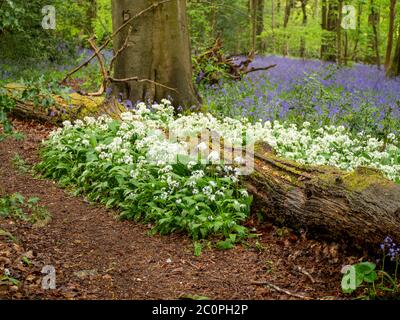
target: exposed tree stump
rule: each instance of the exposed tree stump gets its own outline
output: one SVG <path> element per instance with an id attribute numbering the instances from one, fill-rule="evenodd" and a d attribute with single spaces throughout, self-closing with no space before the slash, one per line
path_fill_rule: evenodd
<path id="1" fill-rule="evenodd" d="M 386 236 L 391 236 L 395 242 L 400 243 L 400 185 L 394 183 L 385 178 L 380 172 L 367 168 L 359 168 L 350 174 L 331 167 L 312 167 L 280 159 L 262 145 L 258 145 L 255 150 L 255 171 L 246 181 L 247 188 L 254 196 L 254 209 L 263 213 L 268 220 L 298 230 L 302 229 L 312 236 L 341 242 L 351 247 L 376 251 Z"/>

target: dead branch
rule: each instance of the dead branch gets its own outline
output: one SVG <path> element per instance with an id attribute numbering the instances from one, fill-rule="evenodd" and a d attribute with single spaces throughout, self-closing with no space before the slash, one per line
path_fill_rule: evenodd
<path id="1" fill-rule="evenodd" d="M 270 65 L 266 67 L 252 68 L 251 68 L 248 70 L 243 72 L 243 74 L 247 74 L 258 71 L 264 71 L 268 70 L 277 66 L 276 64 L 272 64 L 274 65 Z"/>
<path id="2" fill-rule="evenodd" d="M 102 74 L 103 80 L 100 88 L 98 92 L 89 94 L 87 95 L 91 96 L 99 96 L 103 94 L 105 90 L 107 82 L 108 77 L 108 73 L 105 67 L 105 63 L 103 55 L 101 54 L 94 41 L 94 37 L 92 37 L 88 39 L 88 41 L 94 51 L 97 58 L 99 62 L 101 74 Z"/>
<path id="3" fill-rule="evenodd" d="M 159 83 L 155 81 L 148 79 L 140 79 L 137 77 L 133 77 L 122 79 L 118 79 L 110 77 L 107 79 L 111 82 L 126 82 L 135 81 L 140 83 L 141 82 L 147 82 L 157 86 L 159 86 L 175 92 L 178 93 L 179 93 L 175 88 L 169 87 L 165 85 Z"/>
<path id="4" fill-rule="evenodd" d="M 291 296 L 301 299 L 308 300 L 312 300 L 312 298 L 310 297 L 295 293 L 291 292 L 290 291 L 279 287 L 269 282 L 265 281 L 254 281 L 250 283 L 253 285 L 264 285 L 269 287 L 277 291 L 285 294 Z"/>
<path id="5" fill-rule="evenodd" d="M 119 49 L 117 51 L 113 56 L 111 59 L 109 69 L 110 73 L 111 72 L 113 68 L 113 66 L 117 58 L 125 49 L 129 47 L 129 37 L 132 31 L 132 27 L 130 26 L 127 37 L 126 38 L 122 47 Z"/>
<path id="6" fill-rule="evenodd" d="M 298 265 L 297 270 L 308 277 L 312 283 L 315 283 L 316 281 L 309 272 L 300 266 L 299 267 Z"/>
<path id="7" fill-rule="evenodd" d="M 68 73 L 60 83 L 61 84 L 65 83 L 66 80 L 74 74 L 81 69 L 85 67 L 95 58 L 96 58 L 96 53 L 93 53 L 90 58 L 80 65 L 69 72 Z M 106 40 L 104 44 L 99 47 L 99 51 L 101 51 L 111 42 L 111 38 L 110 38 Z"/>
<path id="8" fill-rule="evenodd" d="M 222 50 L 222 41 L 220 37 L 216 38 L 214 45 L 196 58 L 197 65 L 201 66 L 204 64 L 209 64 L 209 60 L 218 67 L 218 69 L 226 70 L 226 76 L 234 80 L 240 80 L 246 75 L 253 72 L 259 71 L 263 71 L 268 70 L 276 66 L 275 64 L 269 66 L 256 68 L 252 67 L 250 68 L 251 63 L 254 61 L 257 52 L 251 51 L 245 58 L 239 62 L 235 61 L 235 57 L 231 56 L 225 56 Z M 203 69 L 197 80 L 199 82 L 206 78 L 210 84 L 217 83 L 220 79 L 222 75 L 217 72 L 213 71 L 205 72 Z"/>

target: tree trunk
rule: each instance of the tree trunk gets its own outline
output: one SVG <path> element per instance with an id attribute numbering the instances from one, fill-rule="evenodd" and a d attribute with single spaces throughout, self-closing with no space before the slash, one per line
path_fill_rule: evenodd
<path id="1" fill-rule="evenodd" d="M 400 76 L 400 27 L 399 29 L 399 33 L 396 47 L 390 67 L 388 70 L 387 75 L 393 77 Z"/>
<path id="2" fill-rule="evenodd" d="M 379 33 L 378 29 L 380 17 L 380 13 L 376 10 L 374 0 L 371 0 L 370 4 L 370 8 L 369 23 L 372 29 L 372 33 L 370 36 L 369 45 L 370 43 L 370 53 L 367 57 L 366 62 L 377 65 L 379 70 L 381 65 L 381 64 L 379 48 Z"/>
<path id="3" fill-rule="evenodd" d="M 338 4 L 336 0 L 322 0 L 322 27 L 323 31 L 321 49 L 321 59 L 327 61 L 336 61 L 337 57 L 337 42 L 336 37 Z"/>
<path id="4" fill-rule="evenodd" d="M 88 19 L 88 25 L 89 27 L 88 34 L 92 34 L 94 31 L 93 25 L 93 21 L 96 19 L 97 13 L 97 1 L 95 0 L 88 0 L 88 9 L 86 14 Z"/>
<path id="5" fill-rule="evenodd" d="M 256 51 L 257 41 L 257 22 L 258 4 L 258 0 L 250 0 L 249 4 L 250 8 L 251 16 L 250 14 L 251 22 L 251 49 L 254 53 Z"/>
<path id="6" fill-rule="evenodd" d="M 360 41 L 361 31 L 361 26 L 362 8 L 362 2 L 359 2 L 357 16 L 357 31 L 356 38 L 353 51 L 352 60 L 356 60 L 356 59 L 358 52 L 358 46 Z"/>
<path id="7" fill-rule="evenodd" d="M 314 7 L 314 16 L 313 14 L 314 19 L 318 19 L 317 18 L 319 14 L 319 0 L 315 0 Z"/>
<path id="8" fill-rule="evenodd" d="M 288 41 L 287 27 L 289 22 L 291 11 L 291 9 L 293 5 L 293 0 L 286 0 L 285 10 L 283 27 L 284 27 L 285 30 L 284 35 L 284 42 L 283 55 L 286 56 L 289 54 Z"/>
<path id="9" fill-rule="evenodd" d="M 339 65 L 342 64 L 342 36 L 341 27 L 343 16 L 343 0 L 338 0 L 338 16 L 336 28 L 337 36 L 337 62 Z"/>
<path id="10" fill-rule="evenodd" d="M 307 0 L 301 0 L 301 5 L 303 17 L 302 24 L 304 30 L 307 25 L 308 18 L 307 15 Z M 305 57 L 306 45 L 305 37 L 303 36 L 301 36 L 300 45 L 300 57 L 303 58 Z"/>
<path id="11" fill-rule="evenodd" d="M 272 36 L 271 37 L 272 49 L 272 53 L 275 53 L 275 33 L 274 35 L 275 29 L 275 0 L 271 0 L 271 32 Z"/>
<path id="12" fill-rule="evenodd" d="M 258 0 L 257 7 L 257 16 L 256 35 L 260 37 L 264 30 L 264 14 L 265 4 L 264 0 Z M 257 46 L 258 50 L 262 52 L 265 51 L 266 48 L 265 41 L 259 41 L 258 45 Z"/>
<path id="13" fill-rule="evenodd" d="M 213 39 L 215 39 L 217 36 L 216 26 L 217 24 L 217 6 L 216 1 L 218 0 L 212 0 L 211 13 L 211 30 Z"/>
<path id="14" fill-rule="evenodd" d="M 115 53 L 124 46 L 124 42 L 128 39 L 128 47 L 116 58 L 115 65 L 114 78 L 121 79 L 136 77 L 153 81 L 160 84 L 133 81 L 123 82 L 113 82 L 113 95 L 121 95 L 123 99 L 129 99 L 134 103 L 138 101 L 159 101 L 164 98 L 171 97 L 175 106 L 180 106 L 188 108 L 194 105 L 199 105 L 199 100 L 192 82 L 192 70 L 189 39 L 186 12 L 186 0 L 171 0 L 171 1 L 160 4 L 131 22 L 114 37 L 113 41 Z M 126 22 L 140 12 L 162 1 L 146 0 L 112 0 L 113 31 L 115 32 Z M 132 32 L 128 34 L 131 27 Z"/>
<path id="15" fill-rule="evenodd" d="M 395 25 L 396 5 L 397 0 L 390 0 L 390 10 L 389 25 L 389 29 L 387 39 L 387 46 L 385 62 L 385 68 L 387 71 L 390 65 L 392 52 L 393 44 L 394 31 Z"/>
<path id="16" fill-rule="evenodd" d="M 351 173 L 330 167 L 319 167 L 307 165 L 303 165 L 277 157 L 265 143 L 257 143 L 254 150 L 254 172 L 244 180 L 245 186 L 254 197 L 253 212 L 264 214 L 267 220 L 279 226 L 286 226 L 298 231 L 304 231 L 311 237 L 337 241 L 354 248 L 367 249 L 376 252 L 380 244 L 386 236 L 391 236 L 396 243 L 400 243 L 400 185 L 386 179 L 376 170 L 361 167 Z M 43 121 L 62 120 L 56 117 L 50 117 L 45 113 L 37 115 L 38 109 L 24 103 L 19 103 L 13 113 L 25 117 L 34 117 Z M 117 119 L 119 114 L 118 110 L 111 114 L 108 105 L 100 105 L 97 110 L 98 114 L 106 112 Z M 90 99 L 81 104 L 92 103 Z M 82 97 L 75 96 L 79 101 Z M 85 114 L 78 114 L 80 118 Z M 81 112 L 79 107 L 76 111 Z"/>
<path id="17" fill-rule="evenodd" d="M 300 165 L 291 161 L 286 161 L 278 158 L 270 152 L 268 148 L 258 145 L 255 149 L 255 172 L 245 180 L 247 187 L 254 197 L 254 211 L 263 214 L 270 221 L 276 224 L 290 227 L 296 230 L 304 230 L 310 236 L 343 242 L 352 247 L 368 248 L 376 251 L 385 237 L 390 236 L 400 243 L 400 185 L 387 180 L 378 172 L 372 169 L 360 168 L 352 173 L 345 173 L 337 169 L 326 167 L 322 168 Z"/>

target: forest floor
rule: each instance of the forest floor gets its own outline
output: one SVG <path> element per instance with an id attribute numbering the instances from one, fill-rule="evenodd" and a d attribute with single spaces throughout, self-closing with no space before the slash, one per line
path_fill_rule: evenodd
<path id="1" fill-rule="evenodd" d="M 38 148 L 52 128 L 32 122 L 13 120 L 14 128 L 26 135 L 23 142 L 10 138 L 0 142 L 0 196 L 17 192 L 26 197 L 40 197 L 40 205 L 46 205 L 53 219 L 42 228 L 32 227 L 29 223 L 0 218 L 0 228 L 9 232 L 16 238 L 13 242 L 4 236 L 0 236 L 0 275 L 7 268 L 11 275 L 20 280 L 21 286 L 0 285 L 0 298 L 27 299 L 177 299 L 185 295 L 199 295 L 214 299 L 299 299 L 295 293 L 314 299 L 345 299 L 340 290 L 341 270 L 343 265 L 354 263 L 358 258 L 346 255 L 337 245 L 307 239 L 265 223 L 259 224 L 251 221 L 260 236 L 258 240 L 249 240 L 249 246 L 239 245 L 230 250 L 207 249 L 198 257 L 193 256 L 193 243 L 187 236 L 179 234 L 164 236 L 149 236 L 150 226 L 130 221 L 119 221 L 114 218 L 115 212 L 99 205 L 91 204 L 82 197 L 75 197 L 67 190 L 61 188 L 54 182 L 37 178 L 30 173 L 23 173 L 16 168 L 12 160 L 16 153 L 30 165 L 39 161 Z M 41 286 L 42 276 L 41 271 L 44 265 L 53 265 L 56 271 L 56 290 L 43 290 Z"/>

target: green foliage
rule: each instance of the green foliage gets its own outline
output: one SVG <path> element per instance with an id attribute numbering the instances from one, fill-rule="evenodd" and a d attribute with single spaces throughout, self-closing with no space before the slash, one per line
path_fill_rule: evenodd
<path id="1" fill-rule="evenodd" d="M 145 161 L 149 149 L 141 144 L 143 140 L 155 139 L 155 135 L 147 136 L 133 132 L 142 125 L 127 122 L 107 121 L 106 128 L 101 119 L 94 125 L 92 120 L 88 119 L 89 126 L 78 122 L 74 127 L 69 125 L 61 132 L 55 134 L 42 151 L 42 162 L 36 167 L 45 177 L 59 180 L 62 186 L 74 186 L 77 194 L 84 194 L 92 201 L 98 201 L 106 205 L 120 210 L 119 218 L 131 219 L 154 223 L 153 232 L 164 234 L 175 232 L 186 232 L 195 241 L 213 236 L 227 238 L 225 244 L 220 244 L 221 248 L 228 249 L 238 240 L 247 236 L 249 230 L 240 225 L 248 216 L 252 199 L 240 186 L 225 174 L 223 167 L 204 163 L 195 159 L 188 159 L 183 156 L 178 158 L 176 162 L 170 165 L 159 165 Z M 161 124 L 172 116 L 173 108 L 168 113 L 162 112 L 148 115 L 143 121 L 158 121 L 158 125 L 164 126 L 168 123 Z M 126 137 L 124 144 L 130 146 L 123 148 L 113 146 L 121 141 L 120 136 Z M 201 243 L 195 243 L 194 249 L 196 256 L 201 253 Z M 104 148 L 111 148 L 113 152 L 100 152 Z M 211 190 L 219 191 L 218 196 L 210 194 Z M 125 130 L 131 132 L 124 134 Z"/>
<path id="2" fill-rule="evenodd" d="M 221 35 L 225 47 L 228 52 L 245 53 L 249 52 L 249 38 L 250 30 L 248 8 L 248 1 L 242 0 L 234 0 L 226 1 L 222 0 L 206 1 L 188 0 L 188 12 L 190 28 L 190 33 L 192 45 L 196 53 L 202 52 L 207 47 L 213 44 L 217 35 Z"/>
<path id="3" fill-rule="evenodd" d="M 360 287 L 364 283 L 373 283 L 378 279 L 377 274 L 375 270 L 376 266 L 374 263 L 367 262 L 363 262 L 350 266 L 344 275 L 342 279 L 342 283 L 341 284 L 343 293 L 352 293 Z"/>
<path id="4" fill-rule="evenodd" d="M 16 105 L 14 100 L 10 97 L 5 89 L 0 87 L 0 122 L 3 126 L 4 133 L 9 135 L 12 131 L 12 126 L 8 118 L 8 115 Z"/>
<path id="5" fill-rule="evenodd" d="M 92 23 L 93 23 L 94 32 L 95 32 L 97 39 L 100 41 L 104 40 L 107 36 L 111 35 L 112 31 L 112 19 L 111 0 L 98 0 L 97 3 L 97 13 L 96 17 Z"/>
<path id="6" fill-rule="evenodd" d="M 16 153 L 12 159 L 13 160 L 11 160 L 14 167 L 19 171 L 23 173 L 28 173 L 30 170 L 30 168 L 25 161 L 20 155 Z"/>
<path id="7" fill-rule="evenodd" d="M 14 236 L 9 232 L 5 230 L 1 229 L 0 230 L 0 237 L 4 237 L 8 238 L 11 241 L 16 243 L 17 242 L 18 242 L 15 236 Z"/>
<path id="8" fill-rule="evenodd" d="M 348 266 L 343 269 L 342 273 L 344 273 L 341 283 L 341 287 L 344 294 L 352 294 L 358 292 L 361 294 L 357 298 L 366 299 L 383 299 L 388 296 L 398 297 L 399 289 L 398 279 L 397 277 L 399 264 L 400 262 L 396 245 L 394 245 L 394 251 L 389 251 L 389 253 L 383 251 L 383 255 L 382 266 L 380 270 L 376 270 L 376 264 L 371 262 L 363 262 Z M 386 271 L 385 261 L 388 256 L 392 256 L 392 260 L 395 265 L 395 267 L 393 275 Z M 362 291 L 359 289 L 365 289 Z"/>
<path id="9" fill-rule="evenodd" d="M 42 225 L 48 222 L 51 216 L 46 207 L 38 205 L 40 199 L 36 197 L 31 197 L 27 199 L 19 193 L 15 193 L 10 195 L 6 195 L 0 198 L 0 217 L 5 218 L 10 218 L 28 222 L 38 226 Z"/>
<path id="10" fill-rule="evenodd" d="M 0 2 L 1 7 L 0 14 L 0 49 L 3 59 L 19 60 L 22 58 L 40 57 L 59 61 L 62 61 L 63 56 L 62 52 L 72 54 L 77 41 L 78 33 L 74 29 L 79 31 L 83 28 L 79 25 L 78 21 L 84 22 L 84 18 L 76 19 L 77 12 L 82 14 L 83 6 L 78 4 L 78 1 L 71 1 L 67 7 L 62 0 L 55 0 L 51 1 L 41 0 L 34 0 L 30 1 L 20 0 L 5 0 Z M 41 25 L 43 19 L 42 8 L 47 5 L 54 5 L 56 9 L 56 16 L 57 30 L 44 30 Z"/>

